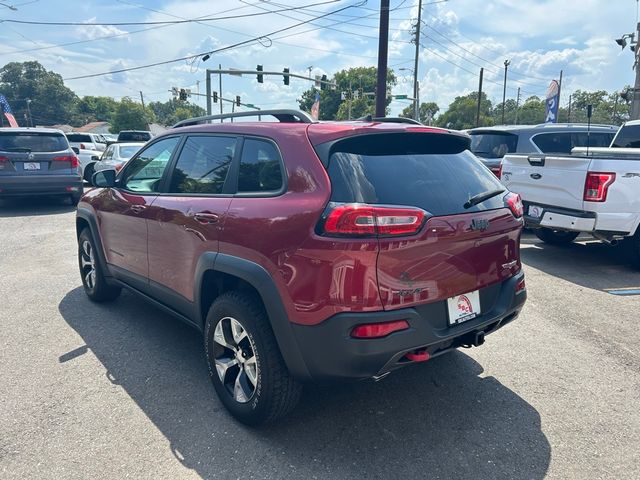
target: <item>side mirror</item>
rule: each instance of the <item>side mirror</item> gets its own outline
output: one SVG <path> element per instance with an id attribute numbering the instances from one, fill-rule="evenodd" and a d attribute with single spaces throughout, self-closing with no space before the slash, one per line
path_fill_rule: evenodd
<path id="1" fill-rule="evenodd" d="M 111 188 L 115 187 L 116 183 L 116 171 L 111 169 L 101 170 L 95 173 L 92 178 L 92 184 L 96 187 L 107 188 Z"/>
<path id="2" fill-rule="evenodd" d="M 71 148 L 77 156 L 80 152 L 79 151 L 79 148 L 77 147 L 71 147 Z"/>
<path id="3" fill-rule="evenodd" d="M 95 155 L 94 154 L 91 158 L 92 161 L 100 161 L 100 157 L 99 157 Z"/>

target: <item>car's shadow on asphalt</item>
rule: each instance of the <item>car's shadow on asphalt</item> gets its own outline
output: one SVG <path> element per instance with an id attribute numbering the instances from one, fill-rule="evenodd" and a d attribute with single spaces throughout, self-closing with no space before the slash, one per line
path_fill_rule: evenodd
<path id="1" fill-rule="evenodd" d="M 204 478 L 415 478 L 540 479 L 545 476 L 550 462 L 550 444 L 541 430 L 540 416 L 532 406 L 493 377 L 481 377 L 483 367 L 463 352 L 455 352 L 421 365 L 395 372 L 377 384 L 370 381 L 328 386 L 306 386 L 299 406 L 290 416 L 271 426 L 255 429 L 244 427 L 230 418 L 217 398 L 207 374 L 200 334 L 126 292 L 115 303 L 99 305 L 90 303 L 80 287 L 68 292 L 59 305 L 59 310 L 66 321 L 87 343 L 71 351 L 59 351 L 60 364 L 76 361 L 90 350 L 104 366 L 108 379 L 123 388 L 145 414 L 166 437 L 176 458 Z"/>
<path id="2" fill-rule="evenodd" d="M 28 217 L 57 214 L 72 212 L 76 210 L 75 206 L 71 205 L 69 199 L 64 197 L 46 196 L 41 197 L 20 197 L 0 199 L 0 218 L 7 217 Z"/>
<path id="3" fill-rule="evenodd" d="M 632 266 L 629 260 L 626 248 L 621 244 L 614 247 L 606 245 L 598 241 L 594 241 L 589 237 L 582 237 L 576 242 L 562 246 L 558 246 L 546 244 L 533 235 L 525 235 L 522 240 L 521 257 L 523 263 L 546 273 L 584 287 L 604 291 L 629 288 L 640 288 L 640 271 Z"/>

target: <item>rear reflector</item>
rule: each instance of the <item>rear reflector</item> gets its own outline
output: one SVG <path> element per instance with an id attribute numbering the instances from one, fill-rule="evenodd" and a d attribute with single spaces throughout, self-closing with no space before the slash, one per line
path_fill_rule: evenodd
<path id="1" fill-rule="evenodd" d="M 382 338 L 394 332 L 409 329 L 409 323 L 405 320 L 398 320 L 389 322 L 370 324 L 365 324 L 357 326 L 352 330 L 351 335 L 354 338 Z"/>
<path id="2" fill-rule="evenodd" d="M 383 235 L 387 236 L 408 235 L 417 233 L 420 229 L 426 216 L 425 212 L 421 209 L 408 207 L 385 207 L 362 204 L 330 204 L 328 214 L 325 219 L 322 228 L 323 233 L 330 235 L 345 236 L 368 236 Z"/>
<path id="3" fill-rule="evenodd" d="M 616 174 L 611 172 L 588 172 L 585 182 L 584 194 L 583 201 L 602 202 L 606 201 L 609 186 L 615 181 Z"/>
<path id="4" fill-rule="evenodd" d="M 79 158 L 74 155 L 69 155 L 67 156 L 61 156 L 55 157 L 54 156 L 53 161 L 59 161 L 70 162 L 71 164 L 71 168 L 77 168 L 79 165 Z"/>
<path id="5" fill-rule="evenodd" d="M 523 216 L 524 210 L 522 202 L 520 195 L 512 192 L 505 195 L 504 200 L 506 205 L 511 211 L 515 218 L 520 218 Z"/>
<path id="6" fill-rule="evenodd" d="M 518 281 L 515 288 L 515 293 L 517 294 L 525 290 L 526 288 L 525 281 L 524 277 Z"/>

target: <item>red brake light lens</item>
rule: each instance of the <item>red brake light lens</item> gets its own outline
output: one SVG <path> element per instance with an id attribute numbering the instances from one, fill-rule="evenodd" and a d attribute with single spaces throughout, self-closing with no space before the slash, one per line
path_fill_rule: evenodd
<path id="1" fill-rule="evenodd" d="M 427 213 L 418 208 L 404 207 L 386 207 L 358 204 L 335 204 L 326 218 L 323 227 L 323 232 L 330 235 L 347 236 L 357 235 L 362 236 L 368 236 L 383 235 L 388 236 L 416 234 L 420 230 Z"/>
<path id="2" fill-rule="evenodd" d="M 395 332 L 405 330 L 411 328 L 406 320 L 398 320 L 394 321 L 381 323 L 357 325 L 352 331 L 350 335 L 354 338 L 380 338 L 385 337 Z"/>
<path id="3" fill-rule="evenodd" d="M 0 155 L 0 163 L 4 163 L 9 161 L 9 158 L 5 156 Z"/>
<path id="4" fill-rule="evenodd" d="M 520 195 L 512 192 L 509 192 L 504 198 L 506 206 L 510 209 L 515 218 L 520 218 L 523 216 L 524 210 L 523 204 Z"/>
<path id="5" fill-rule="evenodd" d="M 55 157 L 54 156 L 53 161 L 61 161 L 70 162 L 71 164 L 71 168 L 77 168 L 79 165 L 79 160 L 77 156 L 73 155 L 68 155 L 66 156 L 61 156 Z"/>
<path id="6" fill-rule="evenodd" d="M 86 149 L 85 145 L 82 143 L 81 143 L 79 148 L 82 149 Z"/>
<path id="7" fill-rule="evenodd" d="M 609 186 L 615 181 L 616 174 L 611 172 L 588 172 L 586 177 L 583 201 L 602 202 L 606 201 Z"/>
<path id="8" fill-rule="evenodd" d="M 526 288 L 525 280 L 523 276 L 522 280 L 521 278 L 516 285 L 515 289 L 515 293 L 517 294 L 525 290 Z"/>
<path id="9" fill-rule="evenodd" d="M 501 178 L 502 168 L 502 164 L 498 165 L 500 166 L 495 167 L 491 167 L 490 169 L 495 176 L 500 179 Z"/>

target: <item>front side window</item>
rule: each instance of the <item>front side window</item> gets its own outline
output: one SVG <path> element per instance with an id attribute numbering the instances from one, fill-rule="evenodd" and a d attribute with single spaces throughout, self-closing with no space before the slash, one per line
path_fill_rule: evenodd
<path id="1" fill-rule="evenodd" d="M 172 175 L 169 189 L 169 193 L 204 194 L 221 194 L 235 152 L 236 142 L 236 137 L 206 136 L 192 136 L 187 139 L 181 152 Z"/>
<path id="2" fill-rule="evenodd" d="M 242 192 L 246 193 L 251 192 L 272 192 L 280 190 L 283 184 L 281 165 L 279 152 L 273 144 L 267 141 L 252 139 L 246 139 L 244 143 L 239 169 L 238 180 L 238 192 Z"/>
<path id="3" fill-rule="evenodd" d="M 171 137 L 159 141 L 153 144 L 144 150 L 134 159 L 129 163 L 123 177 L 121 183 L 125 189 L 135 192 L 146 193 L 157 192 L 160 187 L 161 179 L 166 169 L 172 154 L 176 147 L 179 141 L 179 137 Z"/>

